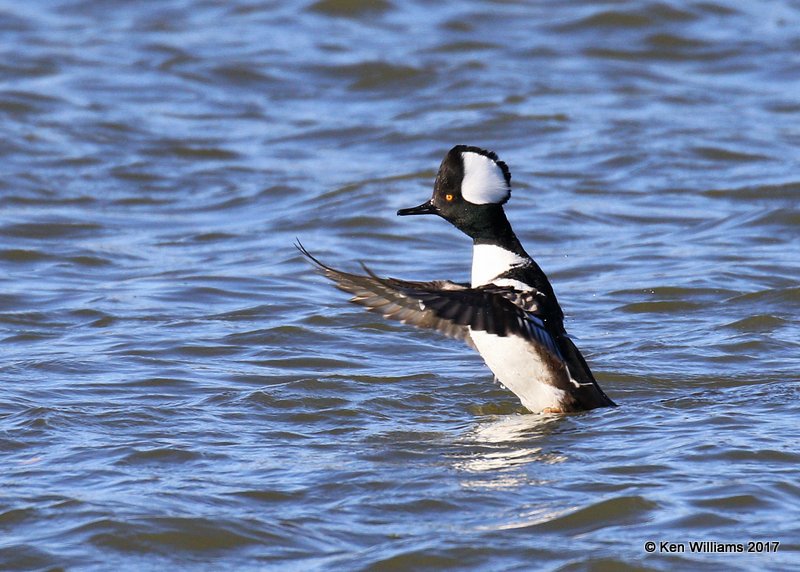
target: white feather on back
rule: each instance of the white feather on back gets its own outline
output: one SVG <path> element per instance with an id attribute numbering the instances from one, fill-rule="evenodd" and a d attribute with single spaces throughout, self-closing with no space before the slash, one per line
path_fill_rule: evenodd
<path id="1" fill-rule="evenodd" d="M 464 175 L 461 188 L 463 199 L 475 204 L 503 203 L 510 196 L 510 189 L 505 179 L 502 169 L 491 159 L 478 153 L 470 152 L 462 152 L 462 157 L 464 168 Z"/>

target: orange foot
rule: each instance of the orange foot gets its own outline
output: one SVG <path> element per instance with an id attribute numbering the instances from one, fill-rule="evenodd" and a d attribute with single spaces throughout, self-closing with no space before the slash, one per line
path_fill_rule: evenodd
<path id="1" fill-rule="evenodd" d="M 548 407 L 544 409 L 543 408 L 542 413 L 555 413 L 559 414 L 564 413 L 561 409 L 554 407 Z"/>

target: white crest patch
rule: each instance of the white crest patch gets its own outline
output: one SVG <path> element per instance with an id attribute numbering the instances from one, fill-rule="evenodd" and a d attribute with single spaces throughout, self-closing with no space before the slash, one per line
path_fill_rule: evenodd
<path id="1" fill-rule="evenodd" d="M 463 198 L 474 204 L 488 204 L 492 203 L 499 204 L 507 200 L 510 195 L 510 188 L 505 179 L 503 171 L 492 159 L 475 152 L 462 152 L 462 157 L 464 168 L 464 175 L 461 188 Z"/>

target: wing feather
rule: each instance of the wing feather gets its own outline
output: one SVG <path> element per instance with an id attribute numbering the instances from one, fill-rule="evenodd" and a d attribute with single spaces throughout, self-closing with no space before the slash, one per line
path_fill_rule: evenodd
<path id="1" fill-rule="evenodd" d="M 539 315 L 535 295 L 520 292 L 510 287 L 489 285 L 476 288 L 448 281 L 421 282 L 379 277 L 362 263 L 366 275 L 357 275 L 335 269 L 324 264 L 314 257 L 298 242 L 296 246 L 300 252 L 340 289 L 353 295 L 351 301 L 389 318 L 419 327 L 433 329 L 453 338 L 464 340 L 471 345 L 469 330 L 483 331 L 500 336 L 519 335 L 542 346 L 559 359 L 563 359 L 556 342 Z"/>
<path id="2" fill-rule="evenodd" d="M 322 274 L 331 280 L 337 288 L 352 295 L 351 301 L 388 318 L 419 327 L 436 330 L 449 337 L 462 340 L 472 346 L 468 326 L 439 316 L 434 308 L 428 307 L 423 297 L 412 298 L 400 289 L 419 289 L 432 292 L 437 290 L 446 291 L 456 291 L 468 287 L 447 281 L 417 282 L 394 280 L 390 282 L 380 279 L 365 267 L 368 276 L 358 275 L 338 270 L 324 264 L 308 252 L 301 244 L 297 242 L 296 246 L 305 257 L 313 263 Z M 424 298 L 437 303 L 441 301 L 434 296 Z"/>

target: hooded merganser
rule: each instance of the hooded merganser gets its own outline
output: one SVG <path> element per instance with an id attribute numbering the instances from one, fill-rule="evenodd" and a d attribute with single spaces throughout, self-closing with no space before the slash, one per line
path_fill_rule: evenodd
<path id="1" fill-rule="evenodd" d="M 431 199 L 416 207 L 398 210 L 397 215 L 438 215 L 472 238 L 474 244 L 471 285 L 446 281 L 418 282 L 378 277 L 362 264 L 367 276 L 346 273 L 324 265 L 298 243 L 297 248 L 341 289 L 354 295 L 352 301 L 386 317 L 417 326 L 434 329 L 446 335 L 464 340 L 478 351 L 501 384 L 517 395 L 524 406 L 533 412 L 562 413 L 616 405 L 601 389 L 580 352 L 567 334 L 563 324 L 563 313 L 548 279 L 536 262 L 526 253 L 507 220 L 503 207 L 510 197 L 510 171 L 495 153 L 473 146 L 457 145 L 446 154 L 437 174 Z"/>

